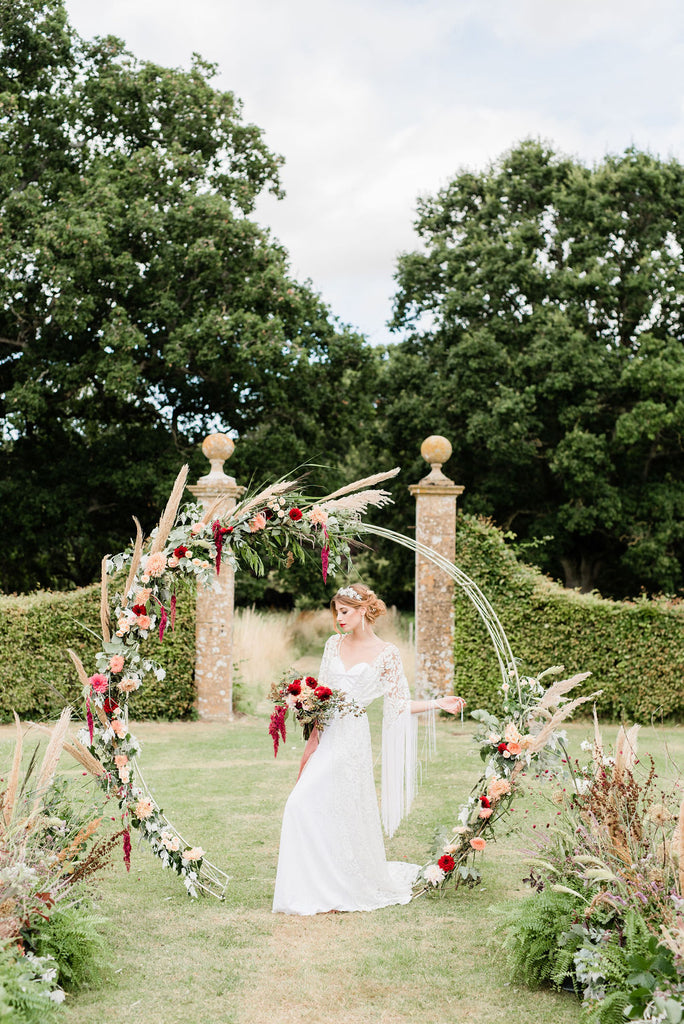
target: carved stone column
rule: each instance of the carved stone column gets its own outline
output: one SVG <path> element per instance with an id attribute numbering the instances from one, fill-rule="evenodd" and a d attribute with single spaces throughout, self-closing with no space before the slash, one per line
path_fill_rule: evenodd
<path id="1" fill-rule="evenodd" d="M 198 588 L 196 603 L 196 647 L 195 676 L 197 709 L 201 720 L 233 720 L 232 691 L 234 590 L 234 573 L 232 567 L 224 561 L 211 586 Z M 202 445 L 202 451 L 212 464 L 210 472 L 189 489 L 206 510 L 218 497 L 226 496 L 225 509 L 232 508 L 245 489 L 223 472 L 223 464 L 234 452 L 234 443 L 228 435 L 216 433 L 206 437 Z"/>
<path id="2" fill-rule="evenodd" d="M 454 581 L 429 560 L 417 552 L 416 560 L 415 612 L 416 616 L 416 690 L 419 695 L 452 692 L 454 673 L 454 617 L 453 613 Z M 421 455 L 431 466 L 431 472 L 417 484 L 410 486 L 409 490 L 416 499 L 416 540 L 433 549 L 453 563 L 455 555 L 455 530 L 457 499 L 464 489 L 445 476 L 440 467 L 452 454 L 452 445 L 445 437 L 434 435 L 427 438 L 421 446 Z"/>

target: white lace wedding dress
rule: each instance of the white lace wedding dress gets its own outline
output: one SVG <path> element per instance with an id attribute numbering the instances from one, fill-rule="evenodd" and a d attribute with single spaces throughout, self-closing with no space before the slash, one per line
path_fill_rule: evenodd
<path id="1" fill-rule="evenodd" d="M 345 911 L 373 910 L 390 905 L 408 903 L 419 865 L 386 860 L 374 778 L 369 722 L 366 714 L 336 716 L 321 733 L 319 745 L 309 759 L 285 806 L 272 911 L 290 914 L 311 915 L 332 910 Z M 363 709 L 378 696 L 384 696 L 382 786 L 382 816 L 386 831 L 391 835 L 409 808 L 416 786 L 416 717 L 409 711 L 410 693 L 397 647 L 388 643 L 372 664 L 360 663 L 346 670 L 340 656 L 341 637 L 336 635 L 327 640 L 318 682 L 345 692 Z"/>

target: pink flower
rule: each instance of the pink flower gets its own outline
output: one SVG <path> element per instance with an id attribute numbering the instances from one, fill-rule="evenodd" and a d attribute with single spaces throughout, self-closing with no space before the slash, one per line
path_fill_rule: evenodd
<path id="1" fill-rule="evenodd" d="M 257 532 L 265 527 L 267 522 L 266 516 L 262 512 L 258 512 L 249 523 L 250 532 Z"/>
<path id="2" fill-rule="evenodd" d="M 473 849 L 477 851 L 483 851 L 486 846 L 486 842 L 483 838 L 475 836 L 470 840 L 470 844 Z"/>
<path id="3" fill-rule="evenodd" d="M 148 798 L 143 798 L 138 801 L 135 807 L 135 814 L 138 819 L 143 820 L 149 818 L 152 814 L 154 810 L 154 805 L 152 800 Z"/>
<path id="4" fill-rule="evenodd" d="M 120 655 L 115 655 L 110 658 L 109 665 L 110 669 L 113 673 L 117 673 L 121 672 L 124 667 L 125 661 L 124 657 Z"/>
<path id="5" fill-rule="evenodd" d="M 96 674 L 89 678 L 89 681 L 94 692 L 101 694 L 107 692 L 109 684 L 107 677 L 101 674 Z"/>
<path id="6" fill-rule="evenodd" d="M 491 817 L 493 810 L 491 807 L 481 807 L 481 808 L 478 814 L 478 817 L 485 820 Z"/>
<path id="7" fill-rule="evenodd" d="M 145 573 L 151 577 L 157 577 L 162 576 L 166 568 L 166 557 L 163 552 L 157 552 L 147 556 L 147 559 L 145 565 Z"/>

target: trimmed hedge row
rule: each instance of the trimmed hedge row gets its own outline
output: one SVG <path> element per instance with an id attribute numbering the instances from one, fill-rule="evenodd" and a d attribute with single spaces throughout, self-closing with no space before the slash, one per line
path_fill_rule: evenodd
<path id="1" fill-rule="evenodd" d="M 601 716 L 632 721 L 684 720 L 684 605 L 664 599 L 617 602 L 566 589 L 516 559 L 500 531 L 487 522 L 465 515 L 458 515 L 456 564 L 476 582 L 498 615 L 523 674 L 533 674 L 556 664 L 565 665 L 566 675 L 588 670 L 593 674 L 575 693 L 604 690 L 596 706 Z M 471 708 L 496 705 L 501 679 L 489 634 L 472 604 L 458 589 L 455 604 L 455 692 L 465 695 Z"/>
<path id="2" fill-rule="evenodd" d="M 54 718 L 67 702 L 81 708 L 82 688 L 66 648 L 71 648 L 79 655 L 88 674 L 95 672 L 94 655 L 101 648 L 99 615 L 100 587 L 95 586 L 67 593 L 41 592 L 25 596 L 0 596 L 0 722 L 13 721 L 12 710 L 16 711 L 20 718 L 41 721 Z M 195 601 L 191 591 L 182 588 L 178 594 L 176 625 L 174 632 L 167 628 L 162 645 L 156 635 L 148 639 L 143 653 L 166 668 L 166 678 L 159 683 L 150 674 L 141 689 L 130 697 L 130 715 L 137 720 L 190 718 L 194 716 L 194 697 Z"/>

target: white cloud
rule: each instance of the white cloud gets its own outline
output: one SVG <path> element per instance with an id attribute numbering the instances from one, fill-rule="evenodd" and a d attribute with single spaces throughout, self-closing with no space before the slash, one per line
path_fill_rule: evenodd
<path id="1" fill-rule="evenodd" d="M 290 252 L 297 277 L 309 277 L 337 314 L 378 340 L 384 336 L 383 323 L 390 315 L 396 254 L 416 244 L 411 225 L 418 195 L 437 190 L 463 165 L 479 168 L 526 135 L 550 139 L 561 150 L 591 161 L 631 144 L 667 155 L 684 156 L 682 85 L 684 11 L 677 0 L 395 0 L 253 0 L 248 4 L 234 0 L 113 0 L 105 6 L 86 0 L 66 0 L 67 9 L 82 35 L 114 33 L 123 37 L 139 57 L 187 67 L 193 49 L 220 65 L 218 84 L 244 99 L 244 117 L 264 128 L 267 145 L 287 158 L 283 176 L 288 198 L 281 203 L 265 198 L 258 213 Z"/>

